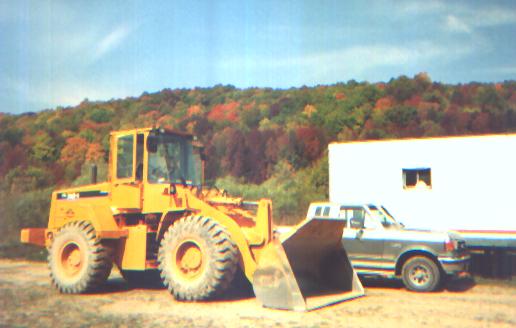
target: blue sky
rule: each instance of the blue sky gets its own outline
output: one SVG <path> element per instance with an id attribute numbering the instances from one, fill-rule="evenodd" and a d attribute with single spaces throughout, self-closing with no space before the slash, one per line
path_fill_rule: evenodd
<path id="1" fill-rule="evenodd" d="M 78 104 L 84 99 L 97 100 L 138 96 L 144 91 L 153 92 L 166 88 L 185 88 L 230 84 L 243 88 L 252 86 L 282 88 L 328 84 L 354 79 L 358 81 L 385 81 L 403 74 L 412 76 L 422 71 L 428 72 L 433 80 L 449 83 L 484 82 L 502 81 L 516 78 L 516 1 L 433 1 L 429 0 L 367 1 L 127 1 L 16 1 L 0 0 L 0 111 L 17 113 Z"/>

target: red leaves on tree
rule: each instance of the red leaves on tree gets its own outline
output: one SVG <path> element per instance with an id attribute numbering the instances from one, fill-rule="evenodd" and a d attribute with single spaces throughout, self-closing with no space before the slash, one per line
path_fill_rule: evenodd
<path id="1" fill-rule="evenodd" d="M 392 107 L 395 103 L 395 102 L 394 98 L 390 96 L 386 96 L 381 98 L 376 101 L 375 108 L 373 109 L 378 110 L 384 110 Z"/>
<path id="2" fill-rule="evenodd" d="M 420 95 L 414 95 L 409 99 L 404 102 L 405 105 L 414 107 L 418 107 L 420 104 L 422 100 Z"/>
<path id="3" fill-rule="evenodd" d="M 60 160 L 62 162 L 65 164 L 81 164 L 84 162 L 86 154 L 89 148 L 88 142 L 84 138 L 78 137 L 72 137 L 67 139 L 65 145 L 61 151 Z"/>
<path id="4" fill-rule="evenodd" d="M 302 157 L 309 161 L 312 161 L 318 158 L 321 153 L 324 146 L 323 143 L 322 133 L 316 128 L 310 127 L 301 127 L 296 129 L 296 136 L 297 142 L 301 147 L 302 153 Z"/>
<path id="5" fill-rule="evenodd" d="M 2 155 L 0 159 L 0 176 L 3 176 L 12 169 L 18 166 L 24 166 L 26 163 L 27 155 L 25 149 L 20 145 L 12 146 L 7 142 L 2 142 L 0 145 L 0 154 Z"/>
<path id="6" fill-rule="evenodd" d="M 342 100 L 346 99 L 346 95 L 342 92 L 339 92 L 335 94 L 335 99 L 338 100 Z"/>
<path id="7" fill-rule="evenodd" d="M 484 112 L 479 112 L 473 120 L 471 124 L 471 128 L 474 132 L 481 133 L 485 133 L 489 131 L 489 123 L 490 117 L 488 113 Z"/>
<path id="8" fill-rule="evenodd" d="M 219 122 L 223 121 L 238 122 L 238 114 L 237 110 L 240 104 L 239 102 L 234 101 L 229 103 L 216 105 L 211 110 L 208 115 L 208 120 L 215 121 Z"/>
<path id="9" fill-rule="evenodd" d="M 193 116 L 202 114 L 202 109 L 200 105 L 191 105 L 187 110 L 187 115 L 185 115 L 189 118 Z"/>
<path id="10" fill-rule="evenodd" d="M 103 147 L 100 144 L 96 143 L 92 143 L 88 145 L 88 149 L 86 153 L 86 159 L 87 161 L 96 162 L 101 160 L 104 158 L 105 154 Z"/>

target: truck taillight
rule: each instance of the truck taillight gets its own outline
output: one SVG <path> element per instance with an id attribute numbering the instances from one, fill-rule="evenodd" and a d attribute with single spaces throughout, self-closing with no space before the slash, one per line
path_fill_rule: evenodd
<path id="1" fill-rule="evenodd" d="M 455 250 L 455 246 L 453 241 L 450 239 L 448 239 L 445 243 L 445 250 L 448 252 L 454 251 Z"/>

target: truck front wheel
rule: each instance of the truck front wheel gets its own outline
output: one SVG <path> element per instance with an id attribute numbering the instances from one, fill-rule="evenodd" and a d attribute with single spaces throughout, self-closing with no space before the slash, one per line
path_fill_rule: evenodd
<path id="1" fill-rule="evenodd" d="M 232 281 L 238 264 L 238 251 L 225 228 L 210 218 L 199 216 L 189 216 L 179 220 L 169 227 L 161 242 L 159 250 L 159 266 L 163 283 L 177 300 L 196 301 L 208 299 L 218 295 L 228 287 Z"/>
<path id="2" fill-rule="evenodd" d="M 436 290 L 440 283 L 441 277 L 441 273 L 436 263 L 427 257 L 421 256 L 415 256 L 408 259 L 404 264 L 402 270 L 402 280 L 407 289 L 418 292 L 430 292 Z"/>
<path id="3" fill-rule="evenodd" d="M 72 294 L 88 292 L 95 290 L 106 281 L 110 274 L 112 267 L 112 262 L 111 249 L 105 245 L 104 246 L 98 238 L 92 225 L 85 221 L 77 221 L 64 225 L 57 233 L 50 247 L 48 259 L 52 284 L 57 287 L 60 292 Z"/>

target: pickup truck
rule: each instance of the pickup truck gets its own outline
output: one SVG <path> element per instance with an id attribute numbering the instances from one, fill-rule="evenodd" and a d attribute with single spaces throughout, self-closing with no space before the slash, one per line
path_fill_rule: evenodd
<path id="1" fill-rule="evenodd" d="M 354 268 L 360 276 L 371 276 L 401 279 L 407 289 L 419 292 L 427 292 L 437 290 L 448 277 L 461 277 L 469 275 L 470 256 L 466 248 L 465 242 L 458 235 L 448 232 L 406 229 L 403 224 L 395 220 L 384 206 L 369 204 L 338 204 L 324 202 L 310 204 L 307 217 L 334 218 L 345 218 L 346 224 L 343 235 L 342 243 Z"/>

